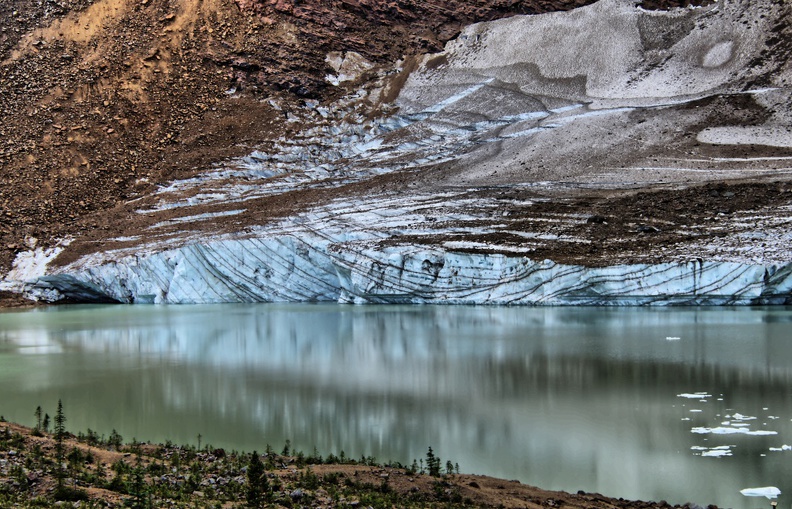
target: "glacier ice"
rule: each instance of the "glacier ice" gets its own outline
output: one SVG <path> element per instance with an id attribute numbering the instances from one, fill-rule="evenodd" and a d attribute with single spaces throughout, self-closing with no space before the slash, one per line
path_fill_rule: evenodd
<path id="1" fill-rule="evenodd" d="M 781 304 L 790 302 L 792 264 L 768 266 L 728 262 L 693 261 L 684 263 L 642 264 L 601 267 L 584 267 L 496 254 L 459 253 L 430 247 L 369 245 L 371 239 L 333 238 L 318 231 L 293 231 L 287 234 L 247 238 L 227 238 L 157 251 L 116 256 L 112 253 L 84 259 L 29 281 L 26 291 L 42 300 L 112 301 L 128 303 L 218 303 L 222 302 L 333 301 L 348 303 L 429 303 L 518 305 Z"/>

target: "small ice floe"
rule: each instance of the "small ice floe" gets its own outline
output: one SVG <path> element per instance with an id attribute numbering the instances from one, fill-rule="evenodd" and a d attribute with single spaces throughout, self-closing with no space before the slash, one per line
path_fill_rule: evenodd
<path id="1" fill-rule="evenodd" d="M 753 416 L 746 416 L 742 414 L 738 413 L 734 413 L 733 415 L 726 415 L 726 418 L 729 418 L 736 421 L 741 421 L 754 420 L 757 418 Z"/>
<path id="2" fill-rule="evenodd" d="M 681 337 L 675 336 L 667 336 L 665 339 L 665 340 L 670 341 L 677 341 L 681 340 Z"/>
<path id="3" fill-rule="evenodd" d="M 792 450 L 792 446 L 788 445 L 785 444 L 780 447 L 770 447 L 769 450 L 775 452 L 788 451 Z"/>
<path id="4" fill-rule="evenodd" d="M 702 412 L 702 410 L 700 409 L 690 409 L 689 412 L 698 413 Z"/>
<path id="5" fill-rule="evenodd" d="M 723 446 L 718 446 L 710 448 L 701 446 L 692 446 L 691 450 L 695 451 L 703 457 L 720 457 L 733 456 L 731 448 L 735 446 L 725 445 Z"/>
<path id="6" fill-rule="evenodd" d="M 782 493 L 779 488 L 772 486 L 767 487 L 751 488 L 742 489 L 740 492 L 743 496 L 756 497 L 763 496 L 769 499 L 773 499 Z"/>
<path id="7" fill-rule="evenodd" d="M 678 394 L 677 397 L 685 398 L 690 399 L 696 399 L 707 398 L 712 397 L 712 395 L 705 392 L 697 392 L 695 393 L 686 393 Z"/>
<path id="8" fill-rule="evenodd" d="M 777 431 L 765 430 L 751 430 L 745 427 L 721 427 L 710 428 L 704 427 L 694 427 L 690 432 L 698 434 L 716 434 L 720 435 L 735 434 L 742 434 L 755 436 L 772 435 L 777 435 Z"/>

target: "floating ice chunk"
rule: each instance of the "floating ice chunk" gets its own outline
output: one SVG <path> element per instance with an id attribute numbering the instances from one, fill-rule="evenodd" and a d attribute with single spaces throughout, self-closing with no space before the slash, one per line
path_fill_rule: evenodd
<path id="1" fill-rule="evenodd" d="M 696 399 L 712 397 L 713 396 L 705 392 L 698 392 L 696 393 L 686 393 L 678 394 L 677 397 L 692 399 Z"/>
<path id="2" fill-rule="evenodd" d="M 702 412 L 702 410 L 700 409 L 690 409 L 689 412 L 698 413 Z"/>
<path id="3" fill-rule="evenodd" d="M 769 499 L 775 498 L 782 493 L 779 488 L 772 486 L 767 487 L 751 488 L 744 489 L 739 492 L 743 495 L 753 497 L 764 496 Z"/>
<path id="4" fill-rule="evenodd" d="M 746 416 L 742 414 L 738 413 L 736 413 L 730 416 L 727 415 L 726 417 L 735 420 L 739 421 L 754 420 L 757 418 L 753 416 Z"/>
<path id="5" fill-rule="evenodd" d="M 694 427 L 690 432 L 698 434 L 717 434 L 721 435 L 732 434 L 743 434 L 755 436 L 766 435 L 776 435 L 777 431 L 765 430 L 758 430 L 752 431 L 745 427 L 721 427 L 710 428 L 704 427 Z"/>
<path id="6" fill-rule="evenodd" d="M 718 446 L 710 448 L 701 446 L 692 446 L 691 450 L 697 451 L 701 451 L 700 454 L 703 457 L 719 457 L 732 456 L 732 445 L 725 445 L 723 446 Z"/>
<path id="7" fill-rule="evenodd" d="M 665 339 L 668 341 L 677 341 L 681 340 L 681 337 L 675 336 L 667 336 Z"/>
<path id="8" fill-rule="evenodd" d="M 786 444 L 779 447 L 770 447 L 769 450 L 772 451 L 778 452 L 783 451 L 788 451 L 792 450 L 792 446 L 786 445 Z"/>

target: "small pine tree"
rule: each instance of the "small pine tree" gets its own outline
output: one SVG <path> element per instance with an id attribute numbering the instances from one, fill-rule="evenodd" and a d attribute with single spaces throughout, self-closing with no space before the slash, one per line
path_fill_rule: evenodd
<path id="1" fill-rule="evenodd" d="M 133 509 L 148 509 L 151 507 L 147 496 L 147 488 L 144 477 L 144 469 L 138 457 L 136 466 L 132 472 L 132 481 L 129 486 L 129 492 L 132 497 L 130 505 Z"/>
<path id="2" fill-rule="evenodd" d="M 117 450 L 120 450 L 123 442 L 123 437 L 114 429 L 113 429 L 107 443 L 108 445 L 113 447 Z"/>
<path id="3" fill-rule="evenodd" d="M 260 459 L 257 451 L 253 451 L 249 464 L 248 463 L 247 474 L 248 486 L 246 496 L 248 508 L 261 508 L 267 500 L 267 496 L 269 488 L 268 480 L 264 466 Z"/>
<path id="4" fill-rule="evenodd" d="M 63 465 L 65 455 L 63 442 L 66 434 L 65 427 L 66 418 L 64 414 L 61 400 L 59 398 L 55 422 L 55 426 L 54 430 L 56 443 L 56 452 L 57 468 L 56 473 L 57 487 L 59 491 L 62 490 L 65 476 Z"/>
<path id="5" fill-rule="evenodd" d="M 50 421 L 50 417 L 48 413 L 45 413 L 45 415 L 42 424 L 42 428 L 44 432 L 49 432 Z"/>
<path id="6" fill-rule="evenodd" d="M 289 456 L 291 451 L 291 440 L 287 439 L 284 447 L 281 454 L 283 456 Z"/>
<path id="7" fill-rule="evenodd" d="M 428 449 L 426 456 L 426 467 L 430 476 L 436 477 L 440 477 L 441 474 L 440 469 L 441 461 L 439 457 L 435 456 L 435 455 L 430 445 Z"/>
<path id="8" fill-rule="evenodd" d="M 446 473 L 449 474 L 449 475 L 454 473 L 454 466 L 450 460 L 446 462 Z"/>
<path id="9" fill-rule="evenodd" d="M 42 411 L 41 406 L 37 406 L 35 413 L 36 421 L 36 425 L 34 429 L 35 434 L 40 435 L 42 431 Z"/>

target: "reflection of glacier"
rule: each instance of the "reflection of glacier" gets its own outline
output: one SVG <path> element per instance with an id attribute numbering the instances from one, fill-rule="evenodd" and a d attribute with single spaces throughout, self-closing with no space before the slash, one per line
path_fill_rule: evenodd
<path id="1" fill-rule="evenodd" d="M 95 413 L 91 408 L 116 408 L 121 397 L 135 425 L 121 433 L 140 438 L 157 437 L 172 423 L 170 437 L 190 441 L 199 433 L 217 445 L 262 449 L 264 441 L 279 447 L 287 437 L 306 450 L 339 451 L 407 461 L 422 456 L 428 444 L 466 469 L 568 490 L 587 489 L 622 496 L 742 506 L 740 499 L 723 499 L 724 483 L 739 487 L 782 482 L 762 477 L 790 473 L 771 458 L 760 467 L 752 463 L 760 454 L 791 440 L 787 401 L 792 380 L 792 347 L 787 336 L 792 316 L 787 309 L 612 309 L 440 307 L 349 307 L 333 305 L 232 305 L 191 307 L 92 307 L 0 316 L 0 343 L 7 349 L 37 339 L 38 346 L 55 345 L 63 352 L 49 355 L 51 385 L 60 387 L 73 376 L 85 376 L 86 382 L 64 390 L 91 394 L 77 414 Z M 705 437 L 690 432 L 696 427 L 719 427 L 728 410 L 758 417 L 751 429 L 772 429 L 780 436 Z M 696 457 L 690 447 L 733 445 L 731 458 Z M 713 396 L 705 402 L 676 396 L 705 390 Z M 78 358 L 80 375 L 63 373 Z M 771 413 L 782 417 L 763 428 L 762 421 Z M 705 478 L 697 474 L 703 467 L 713 473 Z"/>
<path id="2" fill-rule="evenodd" d="M 385 377 L 388 383 L 400 383 L 399 377 L 382 376 L 406 362 L 432 370 L 437 363 L 489 359 L 494 363 L 537 355 L 582 358 L 607 358 L 675 364 L 730 366 L 743 371 L 770 370 L 777 376 L 789 376 L 792 366 L 784 361 L 792 355 L 792 345 L 782 339 L 792 318 L 785 308 L 757 310 L 738 308 L 670 308 L 661 310 L 593 308 L 538 308 L 373 306 L 357 307 L 327 304 L 305 305 L 274 304 L 252 305 L 70 308 L 68 316 L 81 316 L 93 325 L 89 328 L 61 324 L 63 312 L 34 313 L 37 322 L 55 327 L 45 330 L 50 344 L 121 353 L 134 352 L 197 364 L 248 369 L 292 370 L 298 365 L 311 377 L 334 376 L 336 366 L 359 364 L 355 375 L 372 383 Z M 5 331 L 10 340 L 42 333 Z M 49 344 L 39 338 L 34 341 L 39 348 Z"/>

